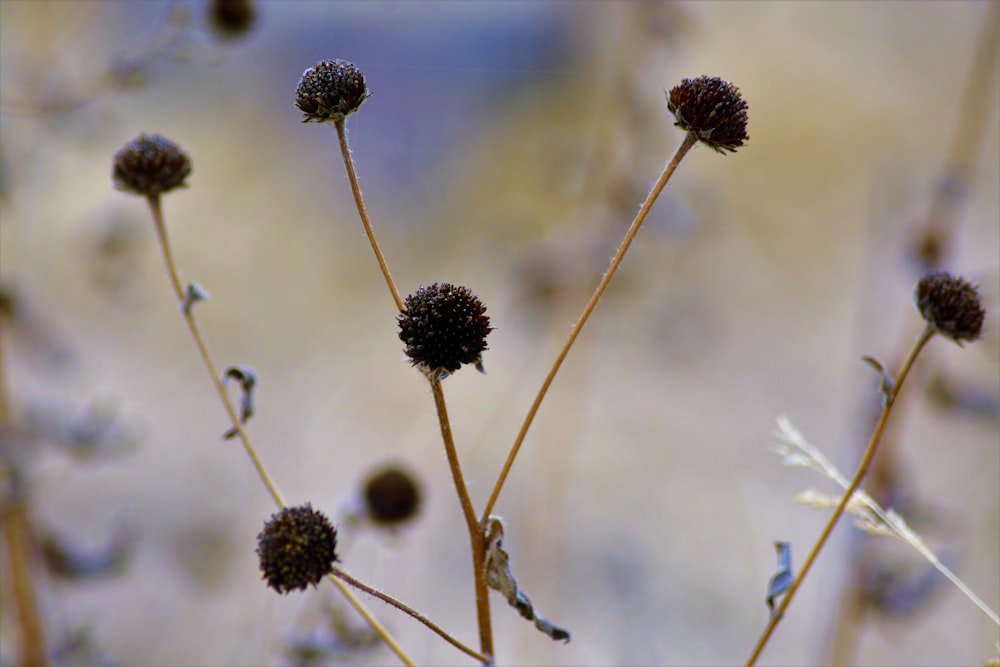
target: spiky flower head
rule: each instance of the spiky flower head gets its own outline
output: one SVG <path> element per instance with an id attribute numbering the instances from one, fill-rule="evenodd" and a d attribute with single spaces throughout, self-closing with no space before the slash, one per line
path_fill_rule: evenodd
<path id="1" fill-rule="evenodd" d="M 158 134 L 141 134 L 114 155 L 112 177 L 116 188 L 139 195 L 154 196 L 185 185 L 184 181 L 191 171 L 191 163 L 187 154 L 175 143 Z"/>
<path id="2" fill-rule="evenodd" d="M 977 287 L 960 276 L 955 276 L 943 271 L 932 271 L 925 274 L 919 281 L 915 289 L 914 296 L 916 307 L 924 319 L 936 328 L 938 332 L 961 345 L 961 341 L 973 341 L 980 338 L 985 314 Z"/>
<path id="3" fill-rule="evenodd" d="M 468 288 L 447 283 L 435 283 L 429 286 L 422 286 L 404 300 L 405 310 L 398 315 L 399 336 L 405 345 L 405 352 L 415 365 L 427 372 L 455 373 L 464 363 L 480 365 L 482 352 L 487 349 L 486 337 L 492 329 L 485 305 Z"/>
<path id="4" fill-rule="evenodd" d="M 374 472 L 365 482 L 363 493 L 369 516 L 374 523 L 385 526 L 395 526 L 406 522 L 415 516 L 419 508 L 421 500 L 420 488 L 412 474 L 397 465 L 388 465 Z"/>
<path id="5" fill-rule="evenodd" d="M 258 537 L 257 552 L 263 577 L 268 586 L 281 593 L 306 588 L 308 584 L 317 585 L 323 577 L 330 573 L 336 560 L 336 530 L 326 516 L 315 510 L 308 503 L 298 507 L 287 507 L 270 517 Z"/>
<path id="6" fill-rule="evenodd" d="M 685 79 L 667 93 L 668 110 L 676 117 L 676 125 L 696 136 L 699 140 L 720 153 L 727 151 L 734 152 L 750 139 L 746 131 L 748 119 L 748 105 L 741 95 L 738 87 L 718 77 L 701 76 L 693 79 Z"/>
<path id="7" fill-rule="evenodd" d="M 303 122 L 337 122 L 357 110 L 370 95 L 362 72 L 352 63 L 342 60 L 321 60 L 304 72 L 297 86 L 295 104 L 303 113 Z"/>

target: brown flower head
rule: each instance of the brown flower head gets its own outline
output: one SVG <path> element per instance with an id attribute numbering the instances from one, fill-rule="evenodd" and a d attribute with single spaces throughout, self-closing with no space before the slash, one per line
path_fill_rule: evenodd
<path id="1" fill-rule="evenodd" d="M 741 95 L 738 87 L 718 77 L 703 76 L 693 79 L 685 79 L 667 93 L 668 109 L 676 118 L 676 125 L 693 134 L 702 142 L 721 153 L 726 150 L 734 152 L 750 139 L 746 131 L 748 119 L 748 105 Z"/>
<path id="2" fill-rule="evenodd" d="M 158 134 L 141 134 L 114 155 L 112 176 L 115 187 L 124 191 L 146 196 L 154 196 L 185 185 L 184 181 L 191 171 L 191 163 L 189 157 L 178 145 Z"/>
<path id="3" fill-rule="evenodd" d="M 251 30 L 256 20 L 256 11 L 253 0 L 210 0 L 208 7 L 208 16 L 210 24 L 218 35 L 228 38 L 236 38 L 244 35 Z"/>
<path id="4" fill-rule="evenodd" d="M 258 537 L 257 552 L 263 577 L 268 585 L 280 593 L 306 588 L 308 584 L 316 585 L 330 572 L 336 559 L 336 530 L 327 518 L 308 504 L 297 507 L 287 507 L 270 517 Z"/>
<path id="5" fill-rule="evenodd" d="M 492 329 L 485 305 L 467 288 L 446 283 L 435 283 L 427 287 L 423 286 L 404 300 L 405 310 L 398 315 L 399 336 L 406 346 L 405 351 L 415 365 L 428 372 L 442 371 L 452 373 L 458 370 L 463 363 L 480 365 L 482 352 L 487 349 L 486 337 Z"/>
<path id="6" fill-rule="evenodd" d="M 395 526 L 406 522 L 413 518 L 419 509 L 421 498 L 420 489 L 412 474 L 397 465 L 390 465 L 377 470 L 366 480 L 363 493 L 369 516 L 374 523 L 385 526 Z"/>
<path id="7" fill-rule="evenodd" d="M 962 340 L 973 341 L 980 338 L 985 314 L 976 285 L 970 283 L 963 278 L 941 271 L 932 271 L 925 274 L 919 281 L 915 289 L 914 296 L 917 309 L 925 320 L 936 328 L 938 332 L 950 338 L 960 345 Z"/>
<path id="8" fill-rule="evenodd" d="M 362 72 L 352 63 L 342 60 L 322 60 L 304 72 L 297 86 L 295 104 L 303 113 L 303 122 L 333 122 L 341 120 L 358 109 L 363 102 L 370 96 Z"/>

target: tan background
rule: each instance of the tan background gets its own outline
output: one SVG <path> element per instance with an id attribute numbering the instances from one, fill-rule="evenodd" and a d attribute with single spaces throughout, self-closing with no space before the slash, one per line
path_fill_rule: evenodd
<path id="1" fill-rule="evenodd" d="M 188 190 L 165 197 L 165 210 L 183 275 L 212 294 L 197 311 L 219 364 L 250 364 L 261 376 L 250 434 L 286 496 L 335 514 L 373 464 L 401 458 L 418 471 L 428 500 L 419 523 L 398 535 L 358 534 L 343 556 L 344 565 L 475 644 L 468 545 L 442 452 L 429 390 L 403 359 L 390 300 L 353 209 L 331 128 L 300 124 L 291 96 L 301 71 L 320 58 L 347 58 L 362 67 L 375 94 L 348 123 L 367 204 L 402 292 L 436 280 L 466 284 L 486 302 L 494 324 L 484 377 L 467 368 L 444 383 L 473 501 L 481 507 L 534 392 L 644 193 L 681 138 L 666 110 L 662 92 L 686 76 L 715 73 L 739 84 L 750 105 L 749 145 L 725 158 L 700 147 L 688 155 L 552 389 L 498 505 L 518 579 L 542 612 L 574 633 L 569 646 L 550 643 L 494 596 L 495 635 L 502 664 L 735 664 L 744 661 L 768 617 L 763 593 L 774 568 L 773 539 L 790 540 L 798 563 L 818 534 L 826 514 L 791 502 L 801 488 L 835 489 L 811 472 L 785 468 L 770 450 L 776 415 L 786 414 L 847 473 L 867 436 L 864 407 L 877 399 L 875 374 L 858 360 L 863 353 L 889 359 L 919 324 L 909 300 L 917 272 L 904 253 L 914 222 L 926 211 L 952 137 L 974 43 L 989 8 L 985 3 L 744 3 L 629 4 L 277 3 L 264 5 L 254 35 L 222 44 L 203 33 L 202 4 L 190 4 L 195 37 L 185 62 L 158 61 L 146 86 L 104 94 L 71 114 L 42 120 L 9 111 L 34 90 L 82 85 L 123 48 L 139 49 L 168 9 L 163 3 L 0 2 L 3 155 L 8 175 L 0 228 L 2 279 L 17 284 L 44 328 L 71 356 L 55 369 L 23 335 L 10 343 L 8 382 L 16 405 L 80 412 L 92 401 L 110 402 L 146 435 L 133 454 L 87 466 L 48 452 L 31 465 L 38 520 L 92 546 L 122 523 L 139 530 L 135 555 L 125 575 L 95 583 L 43 585 L 44 609 L 54 637 L 84 626 L 107 656 L 122 664 L 282 664 L 282 645 L 332 591 L 278 597 L 259 581 L 253 540 L 273 508 L 238 444 L 218 442 L 226 420 L 173 304 L 142 202 L 110 188 L 110 156 L 140 131 L 161 132 L 184 146 L 195 163 Z M 1000 608 L 1000 457 L 996 413 L 977 420 L 919 400 L 905 412 L 903 462 L 912 493 L 941 516 L 965 581 L 995 609 Z M 950 266 L 982 283 L 989 310 L 985 340 L 965 349 L 934 339 L 930 352 L 958 380 L 998 397 L 1000 161 L 995 88 L 989 128 Z M 860 665 L 979 664 L 994 654 L 998 628 L 953 589 L 946 587 L 918 614 L 871 623 L 862 637 Z M 851 550 L 842 525 L 763 657 L 768 664 L 820 664 Z M 413 621 L 371 602 L 421 664 L 462 664 L 464 658 Z M 123 265 L 96 250 L 114 223 L 131 234 Z M 5 598 L 1 655 L 11 661 L 14 636 Z M 377 665 L 393 661 L 383 650 L 360 657 Z"/>

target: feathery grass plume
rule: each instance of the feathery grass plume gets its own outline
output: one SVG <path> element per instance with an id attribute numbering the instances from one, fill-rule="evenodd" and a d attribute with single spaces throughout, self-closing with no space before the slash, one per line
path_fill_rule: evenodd
<path id="1" fill-rule="evenodd" d="M 397 317 L 400 330 L 399 337 L 406 344 L 405 352 L 414 365 L 429 373 L 439 372 L 454 373 L 464 364 L 481 365 L 482 352 L 487 349 L 486 338 L 492 329 L 489 317 L 485 315 L 486 307 L 468 288 L 447 283 L 435 283 L 429 286 L 422 286 L 404 300 L 405 309 Z"/>
<path id="2" fill-rule="evenodd" d="M 923 275 L 916 287 L 914 293 L 915 304 L 922 317 L 936 329 L 939 333 L 961 345 L 962 341 L 974 341 L 980 338 L 985 314 L 976 285 L 959 276 L 955 276 L 943 271 L 932 271 Z"/>
<path id="3" fill-rule="evenodd" d="M 718 77 L 701 76 L 694 79 L 686 78 L 667 93 L 668 109 L 677 119 L 675 125 L 692 134 L 699 140 L 720 153 L 727 151 L 734 152 L 750 139 L 746 131 L 748 119 L 748 105 L 741 95 L 738 87 Z"/>
<path id="4" fill-rule="evenodd" d="M 375 524 L 382 526 L 397 526 L 407 522 L 414 518 L 419 510 L 421 502 L 421 491 L 413 475 L 406 470 L 396 465 L 389 465 L 379 469 L 369 476 L 364 485 L 363 494 L 369 517 Z"/>
<path id="5" fill-rule="evenodd" d="M 339 60 L 321 60 L 304 72 L 298 84 L 295 95 L 295 104 L 303 113 L 303 122 L 336 122 L 355 112 L 370 95 L 366 85 L 363 73 L 351 62 Z"/>
<path id="6" fill-rule="evenodd" d="M 281 593 L 304 589 L 311 584 L 315 586 L 327 575 L 333 571 L 333 563 L 337 560 L 336 549 L 337 535 L 336 530 L 326 516 L 307 505 L 283 508 L 266 522 L 263 530 L 258 536 L 258 546 L 256 551 L 259 556 L 260 568 L 268 586 Z"/>
<path id="7" fill-rule="evenodd" d="M 871 534 L 891 535 L 904 541 L 939 571 L 996 624 L 1000 626 L 1000 617 L 942 562 L 921 537 L 907 523 L 903 517 L 892 509 L 885 510 L 865 491 L 858 489 L 851 495 L 847 511 L 854 516 L 857 527 Z M 802 435 L 786 416 L 778 416 L 778 427 L 777 442 L 774 451 L 781 456 L 786 466 L 810 468 L 831 480 L 845 490 L 850 486 L 850 482 L 822 452 Z M 796 495 L 795 502 L 821 508 L 836 506 L 841 498 L 832 498 L 818 492 L 810 490 Z"/>
<path id="8" fill-rule="evenodd" d="M 187 154 L 175 143 L 158 134 L 141 134 L 114 154 L 112 176 L 115 187 L 121 190 L 143 196 L 155 196 L 185 185 L 184 181 L 191 172 L 191 162 Z"/>

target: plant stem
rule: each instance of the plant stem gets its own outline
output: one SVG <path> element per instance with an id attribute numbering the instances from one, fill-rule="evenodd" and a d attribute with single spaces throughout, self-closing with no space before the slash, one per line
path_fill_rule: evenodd
<path id="1" fill-rule="evenodd" d="M 190 308 L 183 308 L 182 313 L 201 357 L 232 424 L 243 445 L 246 452 L 271 497 L 279 508 L 285 507 L 284 500 L 263 464 L 243 428 L 236 411 L 227 394 L 205 343 L 199 327 Z M 162 251 L 168 276 L 179 304 L 184 304 L 185 297 L 173 257 L 166 228 L 163 217 L 160 196 L 151 194 L 148 199 L 158 238 Z"/>
<path id="2" fill-rule="evenodd" d="M 936 332 L 936 328 L 928 323 L 911 347 L 898 372 L 894 386 L 885 392 L 883 408 L 858 468 L 850 484 L 847 488 L 820 536 L 803 564 L 800 572 L 791 585 L 779 605 L 772 614 L 745 667 L 753 667 L 802 583 L 844 512 L 853 495 L 864 479 L 873 460 L 886 427 L 887 421 L 900 390 L 918 354 Z"/>
<path id="3" fill-rule="evenodd" d="M 487 657 L 460 642 L 418 611 L 387 594 L 372 587 L 357 579 L 343 570 L 335 567 L 333 573 L 329 576 L 341 579 L 348 584 L 372 596 L 377 598 L 416 619 L 437 634 L 454 647 L 484 664 L 491 664 L 491 660 Z"/>
<path id="4" fill-rule="evenodd" d="M 284 508 L 286 504 L 251 443 L 227 394 L 190 308 L 182 309 L 182 313 L 201 356 L 230 420 L 257 472 L 271 497 L 279 508 Z M 148 200 L 151 209 L 158 238 L 162 250 L 169 279 L 179 303 L 184 304 L 185 296 L 174 261 L 164 220 L 159 196 L 149 196 Z M 335 577 L 330 578 L 352 605 L 404 664 L 410 666 L 414 664 L 405 654 L 392 636 L 372 615 L 344 584 Z"/>
<path id="5" fill-rule="evenodd" d="M 456 451 L 439 374 L 435 371 L 429 378 L 434 398 L 447 457 L 469 534 L 473 561 L 477 616 L 479 629 L 481 652 L 490 658 L 491 663 L 494 655 L 489 600 L 489 592 L 486 581 L 485 560 L 485 535 L 482 527 L 478 521 L 467 489 Z"/>
<path id="6" fill-rule="evenodd" d="M 537 394 L 527 414 L 512 446 L 481 517 L 481 521 L 484 526 L 491 513 L 529 429 L 546 394 L 574 342 L 603 294 L 622 261 L 636 235 L 658 197 L 685 155 L 697 142 L 695 135 L 688 133 L 674 155 L 664 168 L 639 210 L 626 233 L 608 269 L 600 281 L 570 333 Z"/>
<path id="7" fill-rule="evenodd" d="M 46 642 L 44 626 L 38 606 L 33 571 L 33 558 L 36 547 L 26 500 L 22 490 L 23 483 L 17 470 L 9 469 L 2 472 L 6 478 L 3 483 L 11 488 L 0 506 L 0 533 L 6 546 L 7 573 L 5 580 L 9 582 L 16 612 L 20 637 L 20 663 L 26 667 L 43 667 L 50 664 Z"/>
<path id="8" fill-rule="evenodd" d="M 12 452 L 0 451 L 1 462 L 0 475 L 5 497 L 0 500 L 0 529 L 6 549 L 8 570 L 4 580 L 9 582 L 16 610 L 20 640 L 20 662 L 27 667 L 43 667 L 50 664 L 47 647 L 44 624 L 38 607 L 32 561 L 36 553 L 35 544 L 23 476 L 17 466 Z M 8 313 L 0 312 L 0 441 L 6 440 L 7 432 L 13 428 L 5 375 L 3 330 Z"/>
<path id="9" fill-rule="evenodd" d="M 345 164 L 352 192 L 358 212 L 375 255 L 398 311 L 404 311 L 404 305 L 375 236 L 361 193 L 356 173 L 347 140 L 345 122 L 343 118 L 335 122 L 335 126 L 342 156 Z"/>
<path id="10" fill-rule="evenodd" d="M 346 585 L 338 577 L 343 576 L 342 571 L 336 570 L 327 576 L 342 594 L 386 644 L 406 667 L 414 667 L 414 663 L 402 649 L 391 635 L 367 609 Z"/>

